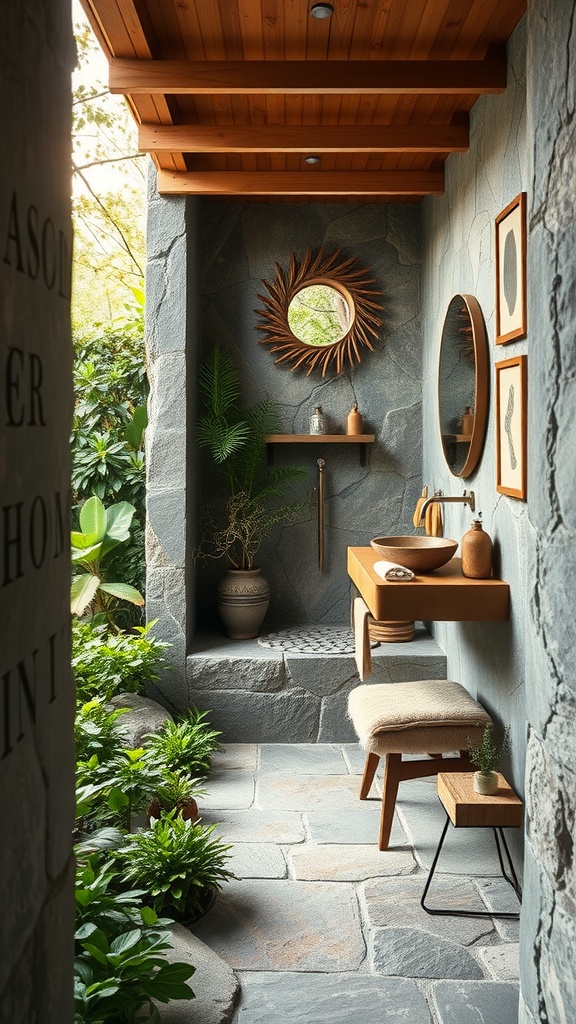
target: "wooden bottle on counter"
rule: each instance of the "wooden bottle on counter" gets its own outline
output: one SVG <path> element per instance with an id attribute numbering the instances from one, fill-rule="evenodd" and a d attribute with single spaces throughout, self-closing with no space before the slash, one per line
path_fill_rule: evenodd
<path id="1" fill-rule="evenodd" d="M 471 529 L 464 534 L 461 544 L 462 574 L 469 578 L 483 579 L 491 576 L 493 547 L 491 538 L 483 529 L 481 519 L 477 518 L 472 521 Z"/>

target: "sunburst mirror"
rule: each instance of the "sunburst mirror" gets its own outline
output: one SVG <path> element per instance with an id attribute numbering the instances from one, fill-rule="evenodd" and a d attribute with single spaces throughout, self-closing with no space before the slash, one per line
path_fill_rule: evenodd
<path id="1" fill-rule="evenodd" d="M 302 366 L 308 376 L 314 369 L 320 369 L 323 377 L 334 363 L 337 374 L 361 360 L 363 347 L 373 351 L 372 339 L 377 338 L 382 306 L 378 300 L 381 293 L 373 287 L 374 281 L 353 257 L 345 258 L 338 249 L 330 254 L 309 248 L 300 262 L 295 254 L 291 255 L 287 273 L 277 263 L 275 280 L 263 282 L 269 295 L 257 295 L 265 307 L 254 311 L 263 319 L 256 329 L 265 334 L 258 343 L 268 345 L 272 352 L 279 352 L 277 363 L 290 362 L 292 371 Z"/>

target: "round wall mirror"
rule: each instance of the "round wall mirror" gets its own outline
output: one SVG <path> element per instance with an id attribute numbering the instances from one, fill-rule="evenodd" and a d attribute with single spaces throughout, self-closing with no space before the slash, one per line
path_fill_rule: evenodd
<path id="1" fill-rule="evenodd" d="M 481 455 L 485 437 L 488 403 L 488 363 L 486 331 L 481 310 L 475 297 L 467 294 L 457 294 L 450 301 L 444 322 L 441 339 L 438 376 L 438 406 L 440 431 L 444 456 L 452 474 L 466 479 L 475 470 Z"/>
<path id="2" fill-rule="evenodd" d="M 273 352 L 279 352 L 276 363 L 289 362 L 293 370 L 301 366 L 308 374 L 319 368 L 324 376 L 329 367 L 334 366 L 338 374 L 347 366 L 360 361 L 363 347 L 373 350 L 372 340 L 378 338 L 378 328 L 381 324 L 379 293 L 373 286 L 374 282 L 354 258 L 344 258 L 338 249 L 330 254 L 309 248 L 301 262 L 292 253 L 287 273 L 276 263 L 276 278 L 271 282 L 263 281 L 269 295 L 257 295 L 265 307 L 255 311 L 264 321 L 255 328 L 265 334 L 259 343 L 268 345 Z"/>
<path id="3" fill-rule="evenodd" d="M 343 291 L 331 284 L 318 283 L 307 285 L 295 294 L 289 303 L 287 316 L 289 327 L 297 339 L 307 345 L 318 347 L 332 345 L 341 340 L 349 331 L 352 325 L 354 315 L 353 306 Z"/>

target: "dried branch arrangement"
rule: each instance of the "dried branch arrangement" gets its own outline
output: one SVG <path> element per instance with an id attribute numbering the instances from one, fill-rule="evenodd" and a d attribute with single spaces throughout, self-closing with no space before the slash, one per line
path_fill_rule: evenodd
<path id="1" fill-rule="evenodd" d="M 347 363 L 351 366 L 360 361 L 363 346 L 373 351 L 372 339 L 378 337 L 378 328 L 383 321 L 379 315 L 383 308 L 378 299 L 381 293 L 373 287 L 374 281 L 358 264 L 355 258 L 344 258 L 338 249 L 328 255 L 321 248 L 318 252 L 309 247 L 300 264 L 295 254 L 291 255 L 287 273 L 275 263 L 276 277 L 272 282 L 263 281 L 269 296 L 258 295 L 265 308 L 253 310 L 264 321 L 255 327 L 266 335 L 258 343 L 268 345 L 273 352 L 279 352 L 277 363 L 292 362 L 291 369 L 304 368 L 308 376 L 314 369 L 320 369 L 323 377 L 334 362 L 337 375 L 344 370 Z M 288 321 L 289 306 L 295 295 L 304 288 L 320 283 L 338 290 L 345 298 L 351 313 L 349 330 L 342 337 L 331 344 L 321 346 L 306 344 L 294 335 Z"/>

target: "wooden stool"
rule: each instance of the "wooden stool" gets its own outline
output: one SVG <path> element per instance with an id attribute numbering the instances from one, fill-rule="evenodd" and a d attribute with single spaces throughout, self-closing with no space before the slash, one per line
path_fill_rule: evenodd
<path id="1" fill-rule="evenodd" d="M 521 827 L 523 818 L 523 803 L 503 777 L 499 774 L 499 785 L 496 794 L 487 796 L 476 793 L 473 788 L 473 776 L 467 773 L 439 774 L 437 780 L 438 796 L 446 812 L 446 822 L 433 861 L 421 900 L 421 906 L 428 914 L 435 915 L 519 919 L 519 913 L 462 910 L 443 908 L 429 908 L 425 902 L 440 855 L 449 824 L 455 827 L 492 827 L 502 875 L 511 886 L 521 902 L 521 891 L 503 831 L 503 827 Z M 504 867 L 503 850 L 506 855 L 510 875 Z"/>
<path id="2" fill-rule="evenodd" d="M 398 786 L 401 781 L 429 776 L 447 771 L 473 771 L 467 752 L 469 736 L 477 744 L 491 718 L 458 682 L 443 680 L 425 680 L 421 681 L 387 684 L 367 684 L 356 687 L 349 695 L 348 712 L 362 746 L 368 753 L 360 791 L 360 799 L 367 799 L 380 758 L 386 757 L 379 839 L 379 850 L 388 848 Z M 402 754 L 427 754 L 426 759 L 403 761 Z M 444 758 L 442 754 L 460 750 L 460 756 Z"/>

